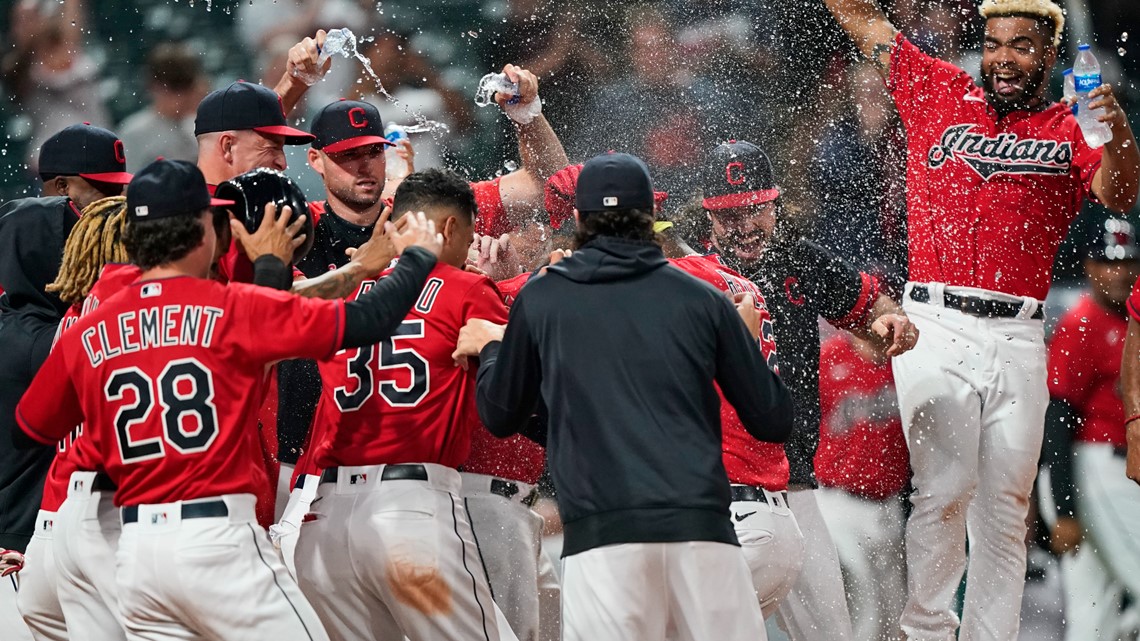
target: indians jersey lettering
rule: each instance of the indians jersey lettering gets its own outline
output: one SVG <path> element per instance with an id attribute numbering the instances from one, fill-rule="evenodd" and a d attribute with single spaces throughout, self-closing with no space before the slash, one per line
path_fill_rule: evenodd
<path id="1" fill-rule="evenodd" d="M 323 389 L 316 413 L 311 440 L 315 447 L 312 456 L 317 467 L 422 462 L 457 467 L 468 457 L 472 429 L 478 420 L 474 397 L 475 368 L 464 371 L 451 360 L 460 330 L 470 318 L 478 318 L 505 324 L 508 315 L 492 280 L 439 262 L 429 276 L 418 300 L 395 334 L 383 343 L 339 352 L 319 364 Z M 357 291 L 356 299 L 369 290 L 374 283 L 366 280 Z"/>
<path id="2" fill-rule="evenodd" d="M 1090 196 L 1093 177 L 1100 165 L 1102 150 L 1089 147 L 1068 107 L 1057 103 L 1038 111 L 1016 111 L 1000 118 L 987 101 L 984 92 L 964 70 L 925 54 L 900 34 L 892 55 L 888 86 L 905 127 L 908 147 L 907 176 L 909 279 L 918 282 L 939 282 L 1044 299 L 1048 291 L 1055 254 L 1084 198 Z"/>
<path id="3" fill-rule="evenodd" d="M 782 444 L 761 442 L 748 434 L 732 406 L 725 399 L 718 386 L 718 392 L 721 396 L 721 412 L 723 460 L 730 482 L 762 487 L 770 491 L 781 491 L 787 488 L 790 472 L 789 463 Z M 772 321 L 763 295 L 754 283 L 720 263 L 715 257 L 694 255 L 668 261 L 674 266 L 728 293 L 747 293 L 753 296 L 761 316 L 760 348 L 770 367 L 776 372 L 777 353 Z"/>
<path id="4" fill-rule="evenodd" d="M 63 437 L 74 425 L 85 422 L 81 444 L 89 438 L 106 472 L 118 486 L 115 505 L 159 503 L 238 493 L 256 494 L 268 483 L 261 461 L 256 417 L 267 380 L 267 364 L 290 357 L 318 358 L 331 355 L 343 339 L 344 302 L 304 299 L 264 288 L 238 284 L 227 286 L 200 278 L 178 277 L 135 283 L 105 301 L 63 335 L 17 408 L 17 421 L 31 437 L 48 444 Z"/>

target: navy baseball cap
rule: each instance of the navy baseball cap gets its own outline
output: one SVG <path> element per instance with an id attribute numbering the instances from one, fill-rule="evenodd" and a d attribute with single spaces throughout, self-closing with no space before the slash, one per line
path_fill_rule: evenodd
<path id="1" fill-rule="evenodd" d="M 1088 248 L 1088 257 L 1093 260 L 1110 262 L 1117 261 L 1131 261 L 1140 259 L 1140 252 L 1133 227 L 1128 221 L 1118 218 L 1109 217 L 1095 230 L 1093 238 Z"/>
<path id="2" fill-rule="evenodd" d="M 610 152 L 593 157 L 584 164 L 577 180 L 575 197 L 576 207 L 580 214 L 620 209 L 644 209 L 652 212 L 654 208 L 654 191 L 649 169 L 639 157 L 624 153 Z"/>
<path id="3" fill-rule="evenodd" d="M 183 215 L 197 215 L 209 207 L 233 205 L 234 201 L 214 198 L 210 196 L 204 176 L 195 164 L 185 161 L 159 159 L 142 169 L 129 183 L 126 193 L 127 214 L 130 220 L 139 221 L 153 220 Z"/>
<path id="4" fill-rule="evenodd" d="M 207 133 L 235 130 L 253 130 L 261 133 L 284 136 L 286 145 L 308 144 L 314 138 L 311 134 L 287 125 L 283 105 L 280 98 L 274 91 L 258 84 L 238 80 L 225 88 L 210 93 L 199 103 L 195 121 L 195 136 Z"/>
<path id="5" fill-rule="evenodd" d="M 369 145 L 381 144 L 389 146 L 395 144 L 385 138 L 383 122 L 379 112 L 375 106 L 366 102 L 341 99 L 322 108 L 316 115 L 311 126 L 311 132 L 315 137 L 311 144 L 313 148 L 331 154 Z"/>
<path id="6" fill-rule="evenodd" d="M 706 210 L 727 209 L 765 203 L 774 200 L 781 194 L 775 183 L 771 164 L 765 153 L 751 142 L 731 140 L 717 146 L 711 153 L 705 167 L 702 184 L 704 198 L 702 204 Z"/>
<path id="7" fill-rule="evenodd" d="M 41 175 L 78 176 L 92 181 L 116 184 L 127 184 L 132 180 L 132 174 L 126 172 L 125 150 L 120 139 L 109 130 L 83 123 L 69 126 L 47 139 L 41 146 L 38 163 L 38 171 Z"/>

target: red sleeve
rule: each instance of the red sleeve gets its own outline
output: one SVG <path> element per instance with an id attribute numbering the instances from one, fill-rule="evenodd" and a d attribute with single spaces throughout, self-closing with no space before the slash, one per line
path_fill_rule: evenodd
<path id="1" fill-rule="evenodd" d="M 470 184 L 474 192 L 477 205 L 477 215 L 475 231 L 482 235 L 498 236 L 513 231 L 514 227 L 508 219 L 499 188 L 500 178 L 496 178 L 492 180 L 476 182 Z"/>
<path id="2" fill-rule="evenodd" d="M 928 110 L 937 108 L 938 104 L 952 98 L 958 98 L 975 86 L 973 80 L 961 69 L 947 62 L 928 56 L 899 32 L 891 56 L 887 87 L 894 100 L 898 112 L 905 125 L 909 128 L 913 119 L 918 118 L 924 119 L 929 118 Z"/>
<path id="3" fill-rule="evenodd" d="M 232 338 L 243 343 L 234 346 L 235 350 L 246 354 L 253 360 L 267 363 L 290 358 L 304 358 L 320 360 L 328 357 L 340 349 L 344 334 L 345 315 L 343 299 L 331 300 L 302 298 L 289 293 L 251 285 L 232 284 L 228 293 L 238 316 L 234 324 L 245 323 L 248 328 L 248 334 Z"/>
<path id="4" fill-rule="evenodd" d="M 309 213 L 311 221 L 314 226 L 318 223 L 325 210 L 326 201 L 312 201 L 308 203 Z"/>
<path id="5" fill-rule="evenodd" d="M 1099 204 L 1100 202 L 1092 190 L 1093 180 L 1101 166 L 1104 148 L 1093 148 L 1088 145 L 1073 116 L 1073 147 L 1074 151 L 1071 171 L 1075 173 L 1081 187 L 1082 195 L 1089 200 Z"/>
<path id="6" fill-rule="evenodd" d="M 70 433 L 78 425 L 84 421 L 78 395 L 67 369 L 62 349 L 53 349 L 18 404 L 15 412 L 18 425 L 31 438 L 46 445 L 54 445 Z"/>
<path id="7" fill-rule="evenodd" d="M 1131 317 L 1138 322 L 1140 322 L 1140 279 L 1138 279 L 1133 288 L 1130 296 L 1127 302 L 1126 306 Z"/>
<path id="8" fill-rule="evenodd" d="M 513 301 L 532 275 L 530 272 L 525 272 L 515 277 L 502 281 L 496 283 L 497 288 L 501 295 L 504 303 L 509 306 Z"/>
<path id="9" fill-rule="evenodd" d="M 508 314 L 499 291 L 491 279 L 483 278 L 472 287 L 468 291 L 464 298 L 462 311 L 464 322 L 473 318 L 483 319 L 499 324 L 507 324 Z"/>
<path id="10" fill-rule="evenodd" d="M 1050 395 L 1067 401 L 1080 409 L 1089 393 L 1095 389 L 1093 382 L 1096 376 L 1095 360 L 1098 356 L 1090 352 L 1089 347 L 1084 344 L 1084 337 L 1090 335 L 1090 327 L 1080 319 L 1082 314 L 1069 312 L 1060 320 L 1048 348 L 1048 386 Z"/>

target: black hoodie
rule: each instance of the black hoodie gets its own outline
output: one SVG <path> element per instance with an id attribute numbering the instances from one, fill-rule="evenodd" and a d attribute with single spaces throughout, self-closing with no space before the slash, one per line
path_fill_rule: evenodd
<path id="1" fill-rule="evenodd" d="M 729 299 L 715 288 L 669 265 L 656 244 L 600 236 L 526 285 L 512 307 L 503 343 L 490 343 L 483 349 L 477 380 L 478 414 L 492 434 L 503 437 L 524 429 L 540 397 L 549 409 L 548 460 L 565 529 L 564 556 L 611 544 L 692 541 L 737 542 L 729 516 L 729 484 L 723 467 L 719 399 L 714 383 L 718 383 L 751 435 L 761 440 L 781 443 L 792 429 L 792 401 L 778 377 L 771 372 Z"/>
<path id="2" fill-rule="evenodd" d="M 23 551 L 32 535 L 35 518 L 41 503 L 44 480 L 55 451 L 53 446 L 18 451 L 11 446 L 13 431 L 17 429 L 14 417 L 15 407 L 49 352 L 59 323 L 68 306 L 56 296 L 43 291 L 56 277 L 61 263 L 64 243 L 80 215 L 73 203 L 65 197 L 25 198 L 0 206 L 0 287 L 5 291 L 0 297 L 0 451 L 0 547 Z"/>

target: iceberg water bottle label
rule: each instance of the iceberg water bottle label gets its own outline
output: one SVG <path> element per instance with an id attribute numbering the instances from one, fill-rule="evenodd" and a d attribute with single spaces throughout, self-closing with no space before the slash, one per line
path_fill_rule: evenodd
<path id="1" fill-rule="evenodd" d="M 1095 89 L 1101 85 L 1101 74 L 1077 75 L 1074 74 L 1075 88 L 1078 93 L 1086 93 Z"/>

